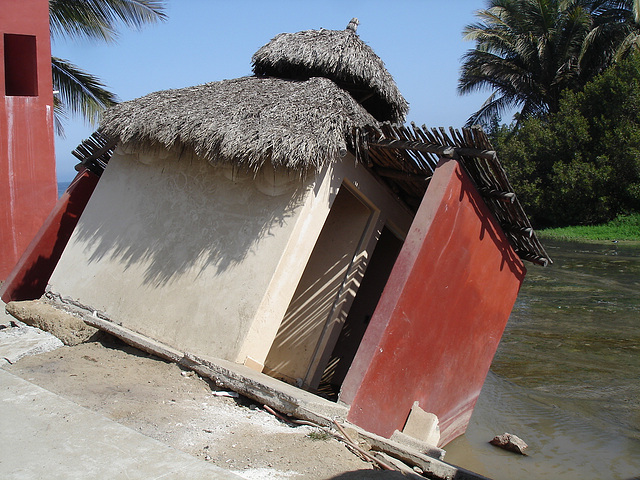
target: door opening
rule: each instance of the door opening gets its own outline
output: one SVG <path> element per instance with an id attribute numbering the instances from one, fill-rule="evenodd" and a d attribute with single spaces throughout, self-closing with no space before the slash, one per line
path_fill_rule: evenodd
<path id="1" fill-rule="evenodd" d="M 264 373 L 307 389 L 317 387 L 311 384 L 313 377 L 319 379 L 317 360 L 330 345 L 325 345 L 328 332 L 344 319 L 357 289 L 347 284 L 358 270 L 364 270 L 354 260 L 363 256 L 359 254 L 374 211 L 361 201 L 343 185 L 338 192 L 291 301 L 265 361 Z"/>
<path id="2" fill-rule="evenodd" d="M 359 289 L 348 314 L 329 360 L 323 372 L 319 388 L 319 394 L 335 401 L 338 397 L 341 386 L 353 361 L 372 316 L 392 270 L 403 243 L 390 229 L 384 227 L 376 246 Z"/>

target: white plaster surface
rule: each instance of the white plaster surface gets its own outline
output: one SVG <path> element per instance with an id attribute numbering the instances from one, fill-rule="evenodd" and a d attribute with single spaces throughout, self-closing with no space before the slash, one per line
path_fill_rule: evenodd
<path id="1" fill-rule="evenodd" d="M 39 479 L 180 479 L 241 480 L 242 477 L 184 453 L 128 428 L 0 369 L 0 436 L 2 443 L 0 450 L 0 477 L 4 479 L 34 480 Z"/>
<path id="2" fill-rule="evenodd" d="M 0 300 L 0 365 L 5 362 L 14 363 L 26 356 L 31 355 L 36 355 L 54 350 L 63 346 L 63 343 L 56 337 L 49 333 L 27 325 L 19 321 L 5 312 L 5 306 L 4 302 Z"/>
<path id="3" fill-rule="evenodd" d="M 199 158 L 183 158 L 119 149 L 112 158 L 81 218 L 50 280 L 50 290 L 105 314 L 112 320 L 179 350 L 260 366 L 264 362 L 337 194 L 344 182 L 374 212 L 380 225 L 386 224 L 402 238 L 410 226 L 412 215 L 350 156 L 342 162 L 305 179 L 267 168 L 253 177 L 226 167 L 213 167 Z"/>
<path id="4" fill-rule="evenodd" d="M 297 190 L 283 195 L 265 195 L 256 189 L 253 180 L 236 182 L 227 178 L 221 168 L 215 168 L 200 159 L 157 158 L 152 161 L 136 162 L 119 155 L 114 155 L 84 212 L 50 281 L 52 291 L 71 298 L 106 314 L 115 321 L 176 348 L 232 360 L 236 360 L 246 332 L 250 331 L 259 305 L 275 271 L 309 190 L 300 180 Z"/>

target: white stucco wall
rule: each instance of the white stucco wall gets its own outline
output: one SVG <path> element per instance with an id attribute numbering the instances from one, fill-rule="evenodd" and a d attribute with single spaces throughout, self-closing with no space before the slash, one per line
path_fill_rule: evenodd
<path id="1" fill-rule="evenodd" d="M 256 315 L 253 329 L 248 332 L 243 346 L 236 361 L 244 364 L 248 359 L 259 366 L 263 366 L 306 266 L 323 228 L 337 194 L 344 185 L 361 201 L 371 209 L 371 220 L 362 245 L 350 268 L 358 271 L 357 275 L 352 275 L 344 288 L 351 289 L 351 283 L 360 281 L 363 268 L 374 248 L 383 226 L 387 225 L 400 238 L 404 238 L 411 224 L 413 216 L 390 191 L 378 182 L 349 154 L 343 161 L 321 171 L 316 177 L 310 194 L 302 208 L 283 255 Z M 321 337 L 317 346 L 322 353 L 338 337 L 340 309 L 329 320 L 331 325 Z M 294 350 L 289 349 L 291 365 L 297 362 L 314 372 L 314 364 L 322 362 L 322 355 L 314 356 L 311 367 L 307 354 L 298 355 Z M 337 302 L 344 302 L 347 297 L 341 298 Z M 340 295 L 344 296 L 345 292 L 341 290 Z M 349 303 L 343 306 L 348 310 Z M 308 345 L 313 349 L 316 345 Z"/>
<path id="2" fill-rule="evenodd" d="M 413 216 L 359 164 L 349 155 L 343 162 L 303 179 L 295 174 L 288 176 L 266 169 L 256 177 L 236 175 L 228 168 L 213 167 L 201 159 L 139 154 L 120 149 L 111 160 L 83 214 L 50 280 L 51 291 L 101 312 L 126 327 L 176 348 L 196 354 L 226 359 L 261 369 L 337 194 L 344 182 L 374 213 L 370 243 L 362 254 L 366 256 L 375 244 L 374 232 L 386 224 L 402 237 L 410 225 Z"/>
<path id="3" fill-rule="evenodd" d="M 177 348 L 195 353 L 236 360 L 282 255 L 305 201 L 309 196 L 311 182 L 304 183 L 295 175 L 288 186 L 286 177 L 275 177 L 286 185 L 274 184 L 274 173 L 266 172 L 265 177 L 230 180 L 231 170 L 213 167 L 199 159 L 160 158 L 141 155 L 137 161 L 131 155 L 115 154 L 111 160 L 81 218 L 50 281 L 51 290 L 106 313 L 111 319 L 127 327 Z"/>

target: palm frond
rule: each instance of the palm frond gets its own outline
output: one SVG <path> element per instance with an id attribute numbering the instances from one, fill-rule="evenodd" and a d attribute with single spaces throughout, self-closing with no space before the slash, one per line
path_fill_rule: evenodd
<path id="1" fill-rule="evenodd" d="M 543 115 L 558 109 L 560 94 L 565 89 L 579 90 L 584 83 L 610 65 L 620 45 L 637 45 L 633 33 L 640 33 L 631 23 L 631 9 L 639 0 L 488 0 L 487 9 L 478 11 L 479 22 L 469 25 L 463 30 L 464 38 L 475 42 L 475 47 L 463 56 L 458 92 L 463 94 L 478 90 L 487 89 L 493 92 L 492 100 L 485 103 L 472 118 L 496 109 L 498 100 L 519 105 L 527 115 Z"/>
<path id="2" fill-rule="evenodd" d="M 54 109 L 56 120 L 56 129 L 61 132 L 63 121 L 69 114 L 80 115 L 92 125 L 96 125 L 100 118 L 101 113 L 108 107 L 118 103 L 115 95 L 107 90 L 99 79 L 65 60 L 52 56 L 52 73 L 54 89 L 58 92 L 57 97 L 58 104 Z"/>
<path id="3" fill-rule="evenodd" d="M 114 40 L 117 36 L 117 28 L 120 23 L 131 28 L 139 28 L 145 24 L 153 23 L 167 19 L 164 13 L 164 2 L 159 0 L 49 0 L 51 33 L 53 37 L 64 36 L 75 38 L 95 39 L 108 42 Z"/>
<path id="4" fill-rule="evenodd" d="M 499 96 L 494 92 L 488 97 L 479 110 L 470 116 L 465 125 L 466 129 L 475 125 L 480 125 L 487 126 L 495 116 L 500 116 L 509 109 L 518 106 L 519 104 L 517 100 L 509 96 Z"/>

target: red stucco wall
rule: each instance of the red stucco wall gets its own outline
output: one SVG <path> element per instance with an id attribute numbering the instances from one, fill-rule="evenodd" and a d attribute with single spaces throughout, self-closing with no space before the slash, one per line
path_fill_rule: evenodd
<path id="1" fill-rule="evenodd" d="M 47 284 L 82 213 L 98 182 L 99 177 L 83 167 L 71 184 L 57 202 L 47 218 L 28 246 L 12 271 L 8 274 L 4 283 L 0 289 L 0 297 L 4 302 L 28 300 L 40 298 L 45 292 Z"/>
<path id="2" fill-rule="evenodd" d="M 442 446 L 464 432 L 525 275 L 525 269 L 467 176 L 455 160 L 441 161 L 435 173 L 349 372 L 343 384 L 340 399 L 351 406 L 348 420 L 367 430 L 389 438 L 395 429 L 402 430 L 414 400 L 418 401 L 421 408 L 439 416 Z"/>
<path id="3" fill-rule="evenodd" d="M 53 95 L 51 71 L 48 7 L 48 0 L 0 0 L 0 121 L 0 281 L 5 279 L 55 204 L 57 196 L 53 128 Z M 5 74 L 5 34 L 36 36 L 37 95 L 6 95 Z M 15 57 L 8 65 L 16 67 Z"/>

